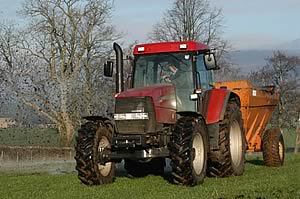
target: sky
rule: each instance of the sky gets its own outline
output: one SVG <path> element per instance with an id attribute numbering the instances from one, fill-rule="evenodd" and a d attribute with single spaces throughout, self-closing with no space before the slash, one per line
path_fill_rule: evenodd
<path id="1" fill-rule="evenodd" d="M 211 0 L 210 3 L 214 6 L 223 10 L 224 22 L 224 38 L 228 40 L 235 49 L 266 49 L 275 48 L 283 44 L 300 38 L 300 27 L 299 23 L 300 17 L 300 0 Z M 174 0 L 115 0 L 115 6 L 112 21 L 116 26 L 118 30 L 124 32 L 124 43 L 128 44 L 137 40 L 142 43 L 147 41 L 147 35 L 155 24 L 161 20 L 164 12 L 171 7 Z M 3 19 L 17 19 L 16 10 L 20 8 L 24 0 L 0 0 L 0 17 Z"/>

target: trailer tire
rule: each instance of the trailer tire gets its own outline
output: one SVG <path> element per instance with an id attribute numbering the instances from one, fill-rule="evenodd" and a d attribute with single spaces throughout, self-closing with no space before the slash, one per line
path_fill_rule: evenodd
<path id="1" fill-rule="evenodd" d="M 143 177 L 152 174 L 152 175 L 156 175 L 163 176 L 164 174 L 164 168 L 166 164 L 165 163 L 165 158 L 154 158 L 150 160 L 148 161 L 150 162 L 143 162 L 136 160 L 125 159 L 125 162 L 124 167 L 130 177 Z"/>
<path id="2" fill-rule="evenodd" d="M 285 149 L 284 140 L 281 132 L 279 128 L 275 128 L 271 129 L 268 129 L 263 135 L 263 157 L 264 163 L 266 166 L 277 167 L 282 166 L 284 163 L 284 159 L 285 155 L 284 153 Z"/>
<path id="3" fill-rule="evenodd" d="M 76 169 L 78 172 L 78 177 L 83 184 L 90 185 L 98 185 L 107 184 L 113 182 L 115 175 L 115 162 L 108 162 L 104 165 L 99 164 L 97 160 L 98 158 L 98 154 L 105 149 L 110 150 L 111 145 L 111 141 L 113 129 L 111 122 L 108 120 L 103 120 L 105 121 L 88 122 L 81 127 L 78 131 L 78 135 L 76 138 L 75 150 L 76 152 L 75 158 L 76 162 Z"/>
<path id="4" fill-rule="evenodd" d="M 246 140 L 243 126 L 243 122 L 239 104 L 239 100 L 237 98 L 233 98 L 228 101 L 225 113 L 224 118 L 220 123 L 219 130 L 219 144 L 218 142 L 219 150 L 211 151 L 208 163 L 208 175 L 212 177 L 216 177 L 237 176 L 242 175 L 244 171 L 245 162 L 246 144 Z"/>
<path id="5" fill-rule="evenodd" d="M 172 168 L 172 179 L 174 183 L 188 186 L 192 186 L 203 183 L 204 179 L 206 175 L 207 164 L 208 142 L 208 138 L 207 129 L 204 121 L 202 118 L 198 119 L 191 117 L 181 117 L 177 122 L 173 130 L 170 140 L 170 146 L 169 146 L 171 162 L 170 164 Z"/>

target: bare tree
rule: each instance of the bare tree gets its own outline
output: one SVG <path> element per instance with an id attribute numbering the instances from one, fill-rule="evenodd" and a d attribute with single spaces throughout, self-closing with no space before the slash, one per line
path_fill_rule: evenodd
<path id="1" fill-rule="evenodd" d="M 273 57 L 267 58 L 268 64 L 261 69 L 255 72 L 252 72 L 249 77 L 251 81 L 258 86 L 267 85 L 275 85 L 278 91 L 279 95 L 279 103 L 275 112 L 273 115 L 274 122 L 280 129 L 294 127 L 298 112 L 297 107 L 300 102 L 299 99 L 299 89 L 300 83 L 299 72 L 300 58 L 295 56 L 289 56 L 284 53 L 280 51 L 273 52 Z"/>
<path id="2" fill-rule="evenodd" d="M 99 103 L 104 100 L 97 101 L 98 91 L 105 96 L 109 96 L 108 91 L 99 90 L 95 85 L 103 89 L 108 87 L 104 78 L 99 70 L 102 58 L 107 56 L 110 52 L 107 51 L 109 44 L 109 50 L 112 41 L 119 37 L 113 27 L 108 22 L 112 9 L 112 0 L 27 0 L 20 12 L 31 21 L 29 26 L 15 42 L 17 45 L 17 50 L 26 61 L 20 61 L 20 56 L 5 60 L 6 66 L 12 68 L 12 75 L 17 67 L 25 69 L 19 71 L 22 82 L 18 84 L 13 83 L 10 85 L 19 85 L 15 90 L 24 103 L 29 106 L 48 119 L 56 124 L 63 140 L 64 140 L 66 145 L 70 145 L 75 131 L 76 125 L 78 125 L 80 116 L 91 114 L 95 107 L 95 102 Z M 5 58 L 9 51 L 2 49 L 1 55 Z M 28 87 L 24 83 L 25 79 L 28 83 Z"/>
<path id="3" fill-rule="evenodd" d="M 214 72 L 214 79 L 217 81 L 230 81 L 234 80 L 243 79 L 244 77 L 241 73 L 241 71 L 238 65 L 234 64 L 229 61 L 231 59 L 220 59 L 218 65 L 220 65 L 221 66 L 219 70 L 215 71 Z"/>
<path id="4" fill-rule="evenodd" d="M 153 26 L 153 31 L 149 35 L 149 39 L 152 41 L 162 42 L 167 41 L 199 41 L 218 49 L 219 57 L 221 57 L 223 53 L 229 46 L 227 41 L 222 38 L 223 18 L 221 9 L 213 8 L 210 4 L 208 0 L 175 0 L 171 9 L 168 10 L 164 15 L 162 21 Z"/>
<path id="5" fill-rule="evenodd" d="M 220 81 L 236 79 L 240 76 L 240 71 L 238 67 L 229 61 L 229 57 L 224 55 L 231 49 L 229 42 L 222 37 L 223 31 L 223 24 L 224 22 L 221 9 L 217 8 L 211 6 L 209 0 L 175 0 L 171 9 L 168 10 L 164 15 L 162 21 L 154 25 L 152 32 L 149 33 L 149 39 L 154 42 L 181 41 L 196 41 L 205 43 L 216 50 L 217 61 L 221 67 L 218 71 L 215 72 L 215 77 L 216 81 Z"/>

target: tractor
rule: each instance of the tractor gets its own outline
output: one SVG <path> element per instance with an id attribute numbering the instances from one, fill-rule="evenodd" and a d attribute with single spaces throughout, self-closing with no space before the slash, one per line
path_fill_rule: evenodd
<path id="1" fill-rule="evenodd" d="M 216 177 L 235 176 L 242 175 L 244 171 L 246 149 L 257 143 L 252 141 L 251 145 L 247 144 L 246 131 L 252 132 L 244 122 L 246 116 L 242 115 L 244 107 L 242 101 L 244 97 L 234 92 L 235 88 L 227 89 L 231 85 L 219 83 L 216 87 L 213 82 L 213 70 L 218 69 L 214 52 L 206 45 L 202 43 L 189 41 L 191 42 L 167 42 L 135 45 L 134 52 L 132 75 L 129 88 L 124 91 L 123 64 L 123 53 L 121 47 L 115 42 L 113 46 L 116 56 L 116 69 L 115 76 L 116 84 L 115 107 L 113 118 L 98 116 L 89 116 L 84 118 L 88 121 L 78 130 L 75 147 L 76 153 L 75 157 L 78 176 L 82 183 L 89 185 L 100 185 L 110 183 L 114 181 L 116 169 L 114 165 L 124 160 L 124 167 L 130 176 L 144 176 L 150 174 L 163 175 L 166 164 L 166 158 L 170 159 L 172 182 L 183 185 L 192 186 L 202 183 L 207 175 Z M 114 62 L 108 60 L 104 66 L 104 76 L 113 77 Z M 256 133 L 254 137 L 260 137 L 265 126 Z M 275 107 L 277 102 L 273 96 L 272 106 L 267 107 Z"/>

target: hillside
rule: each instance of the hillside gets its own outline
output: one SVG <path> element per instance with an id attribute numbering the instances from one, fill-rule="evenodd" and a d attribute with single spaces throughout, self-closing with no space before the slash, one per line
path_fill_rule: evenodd
<path id="1" fill-rule="evenodd" d="M 260 68 L 266 64 L 266 58 L 270 57 L 272 56 L 274 51 L 280 50 L 286 53 L 291 56 L 299 56 L 300 54 L 300 46 L 299 49 L 280 49 L 260 50 L 245 50 L 233 51 L 229 53 L 230 59 L 231 57 L 231 61 L 239 66 L 240 66 L 242 73 L 246 74 L 252 71 L 254 71 Z"/>

